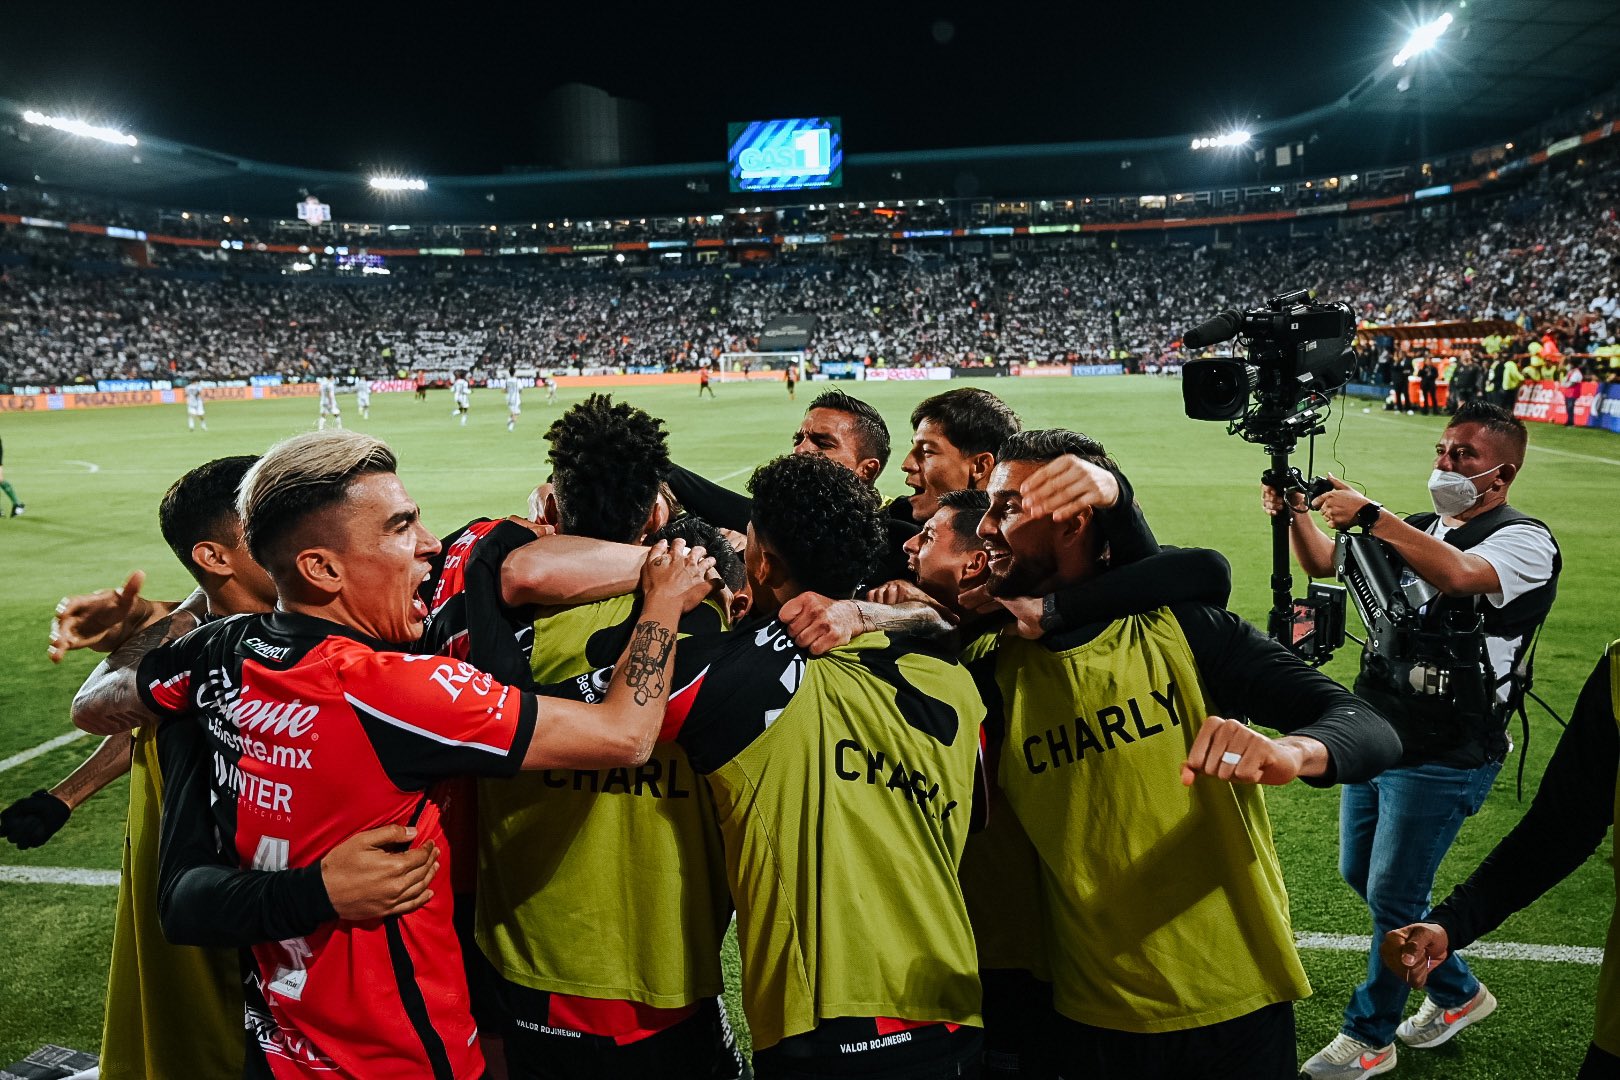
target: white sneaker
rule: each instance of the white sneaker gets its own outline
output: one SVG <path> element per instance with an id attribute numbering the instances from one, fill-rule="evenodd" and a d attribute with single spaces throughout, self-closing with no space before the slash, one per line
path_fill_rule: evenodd
<path id="1" fill-rule="evenodd" d="M 1360 1080 L 1387 1072 L 1395 1068 L 1397 1061 L 1397 1051 L 1393 1043 L 1379 1049 L 1342 1033 L 1334 1038 L 1325 1048 L 1306 1061 L 1301 1069 L 1301 1074 L 1314 1080 Z"/>
<path id="2" fill-rule="evenodd" d="M 1418 1012 L 1398 1026 L 1396 1035 L 1403 1043 L 1414 1048 L 1429 1048 L 1443 1044 L 1463 1029 L 1489 1016 L 1497 1008 L 1498 1001 L 1482 982 L 1478 991 L 1470 1001 L 1455 1009 L 1446 1009 L 1436 1003 L 1432 997 L 1427 997 Z"/>

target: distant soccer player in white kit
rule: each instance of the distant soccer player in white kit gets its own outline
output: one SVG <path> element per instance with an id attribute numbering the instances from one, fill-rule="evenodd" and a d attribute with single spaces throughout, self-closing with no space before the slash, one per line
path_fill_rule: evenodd
<path id="1" fill-rule="evenodd" d="M 452 417 L 459 416 L 461 425 L 466 426 L 470 400 L 470 385 L 466 377 L 467 373 L 459 369 L 455 374 L 452 390 L 454 407 L 452 411 Z"/>
<path id="2" fill-rule="evenodd" d="M 337 428 L 343 427 L 336 395 L 336 379 L 329 376 L 318 379 L 320 416 L 317 430 L 325 430 L 329 416 Z"/>
<path id="3" fill-rule="evenodd" d="M 361 377 L 356 380 L 355 388 L 356 392 L 356 402 L 358 411 L 363 419 L 369 420 L 369 406 L 371 393 L 370 380 L 365 377 Z"/>
<path id="4" fill-rule="evenodd" d="M 554 377 L 548 374 L 542 377 L 542 381 L 547 391 L 546 404 L 557 403 L 557 383 Z"/>
<path id="5" fill-rule="evenodd" d="M 509 370 L 504 383 L 509 418 L 507 428 L 509 432 L 514 430 L 518 418 L 521 413 L 521 402 L 522 384 L 515 374 L 515 370 Z"/>
<path id="6" fill-rule="evenodd" d="M 200 425 L 202 430 L 207 431 L 204 399 L 202 387 L 193 383 L 186 386 L 185 392 L 188 420 L 188 430 L 194 430 Z"/>

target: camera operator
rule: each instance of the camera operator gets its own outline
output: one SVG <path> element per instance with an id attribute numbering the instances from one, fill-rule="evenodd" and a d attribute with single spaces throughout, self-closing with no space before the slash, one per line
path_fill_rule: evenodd
<path id="1" fill-rule="evenodd" d="M 1527 435 L 1524 424 L 1493 404 L 1477 401 L 1462 405 L 1443 433 L 1428 485 L 1435 511 L 1402 519 L 1339 481 L 1310 503 L 1331 530 L 1364 529 L 1406 563 L 1407 572 L 1439 591 L 1421 610 L 1421 627 L 1412 640 L 1443 640 L 1450 660 L 1437 662 L 1432 655 L 1390 658 L 1365 647 L 1354 692 L 1387 716 L 1401 736 L 1405 752 L 1399 766 L 1370 781 L 1342 787 L 1340 873 L 1369 906 L 1374 922 L 1367 978 L 1350 998 L 1340 1035 L 1303 1066 L 1308 1077 L 1352 1080 L 1385 1072 L 1395 1065 L 1394 1037 L 1415 1048 L 1436 1046 L 1495 1010 L 1496 1000 L 1455 954 L 1428 974 L 1428 999 L 1413 1018 L 1400 1022 L 1409 988 L 1379 962 L 1378 945 L 1385 933 L 1426 918 L 1436 868 L 1466 819 L 1480 808 L 1509 748 L 1505 718 L 1522 701 L 1521 660 L 1554 600 L 1561 559 L 1548 527 L 1507 505 L 1507 492 L 1523 466 Z M 1335 542 L 1331 534 L 1309 523 L 1301 494 L 1289 496 L 1292 551 L 1303 571 L 1318 578 L 1334 574 Z M 1263 485 L 1263 506 L 1272 515 L 1284 510 L 1278 493 Z"/>

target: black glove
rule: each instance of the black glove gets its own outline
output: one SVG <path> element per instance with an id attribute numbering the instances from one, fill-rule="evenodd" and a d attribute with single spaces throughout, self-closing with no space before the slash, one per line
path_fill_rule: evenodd
<path id="1" fill-rule="evenodd" d="M 43 845 L 60 830 L 70 817 L 71 809 L 64 801 L 44 790 L 38 790 L 32 794 L 19 800 L 0 812 L 0 836 L 9 840 L 20 849 L 29 849 Z"/>

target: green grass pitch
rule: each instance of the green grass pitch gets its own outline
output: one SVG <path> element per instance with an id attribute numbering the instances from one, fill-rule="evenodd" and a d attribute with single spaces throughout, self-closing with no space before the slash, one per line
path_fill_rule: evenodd
<path id="1" fill-rule="evenodd" d="M 149 571 L 149 595 L 176 598 L 191 586 L 156 531 L 156 504 L 165 487 L 186 469 L 214 456 L 261 451 L 277 438 L 314 427 L 317 406 L 312 399 L 212 404 L 209 432 L 187 432 L 183 406 L 2 416 L 6 475 L 29 505 L 26 517 L 0 521 L 0 760 L 68 730 L 67 703 L 95 658 L 78 654 L 54 668 L 43 655 L 50 608 L 62 594 L 116 584 L 134 567 Z M 1030 427 L 1071 426 L 1103 440 L 1133 479 L 1148 518 L 1163 542 L 1216 547 L 1234 564 L 1234 610 L 1262 623 L 1268 605 L 1269 541 L 1256 490 L 1263 452 L 1181 414 L 1177 382 L 1147 378 L 976 381 L 1006 397 Z M 1514 503 L 1554 526 L 1567 562 L 1560 595 L 1538 654 L 1538 692 L 1565 712 L 1603 645 L 1620 633 L 1609 572 L 1620 509 L 1620 438 L 1533 424 L 1528 467 L 1514 489 Z M 0 882 L 0 1064 L 49 1041 L 96 1050 L 115 889 Z M 519 512 L 544 470 L 543 430 L 559 409 L 583 394 L 565 384 L 558 407 L 530 392 L 519 429 L 509 435 L 500 394 L 475 392 L 469 426 L 457 426 L 443 392 L 422 404 L 407 394 L 375 395 L 369 422 L 344 399 L 345 421 L 389 440 L 400 456 L 404 481 L 441 535 L 474 516 Z M 1459 1078 L 1572 1075 L 1591 1031 L 1597 968 L 1578 964 L 1481 960 L 1475 966 L 1503 1002 L 1494 1018 L 1439 1050 L 1402 1052 L 1400 1076 Z M 677 461 L 740 488 L 752 466 L 788 448 L 788 437 L 817 386 L 804 385 L 795 403 L 774 383 L 717 385 L 716 399 L 698 401 L 696 387 L 623 388 L 614 393 L 667 418 Z M 1360 935 L 1369 930 L 1367 915 L 1336 873 L 1336 795 L 1297 786 L 1268 793 L 1297 931 Z M 1371 412 L 1352 401 L 1319 442 L 1316 470 L 1342 474 L 1397 511 L 1428 509 L 1424 485 L 1441 420 Z M 1501 940 L 1600 947 L 1613 901 L 1609 843 L 1600 855 L 1495 936 Z M 126 794 L 122 782 L 87 804 L 51 844 L 26 854 L 0 842 L 0 865 L 117 869 Z M 1302 1058 L 1336 1033 L 1341 1007 L 1364 968 L 1361 953 L 1310 950 L 1304 958 L 1317 993 L 1298 1008 Z M 1466 874 L 1520 815 L 1510 761 L 1484 811 L 1468 824 L 1438 877 L 1441 893 Z M 880 480 L 886 494 L 902 493 L 899 465 L 910 406 L 942 385 L 843 384 L 881 408 L 897 438 L 895 459 Z M 61 778 L 88 753 L 87 738 L 0 773 L 0 805 Z M 1525 786 L 1532 793 L 1559 731 L 1550 718 L 1535 712 Z M 1340 680 L 1353 674 L 1353 647 L 1328 668 Z"/>

